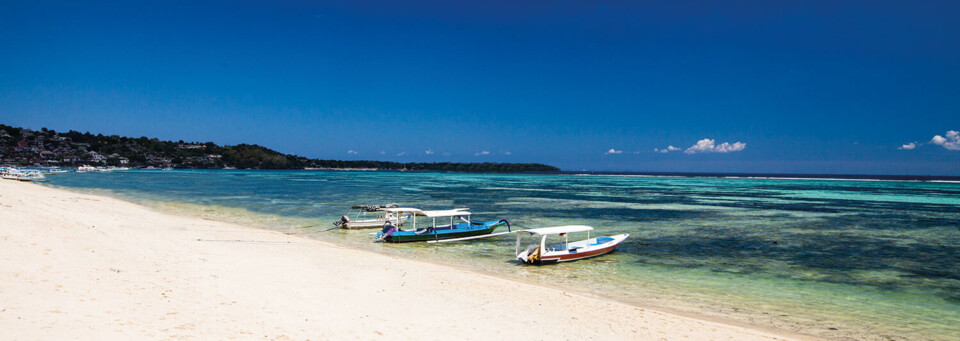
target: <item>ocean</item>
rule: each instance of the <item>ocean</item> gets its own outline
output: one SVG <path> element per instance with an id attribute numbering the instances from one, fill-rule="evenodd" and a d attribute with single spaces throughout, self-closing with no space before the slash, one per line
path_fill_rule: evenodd
<path id="1" fill-rule="evenodd" d="M 828 179 L 788 177 L 650 176 L 580 174 L 480 174 L 409 172 L 220 170 L 174 170 L 50 175 L 48 185 L 118 197 L 170 212 L 232 222 L 334 242 L 356 248 L 451 265 L 516 280 L 550 286 L 682 314 L 784 330 L 833 339 L 960 340 L 960 182 L 899 179 Z M 594 226 L 594 235 L 631 234 L 616 252 L 601 257 L 550 266 L 524 266 L 513 260 L 516 237 L 504 236 L 456 243 L 376 244 L 370 230 L 336 230 L 332 224 L 354 204 L 388 204 L 427 209 L 470 207 L 474 221 L 508 220 L 514 229 L 576 224 Z"/>

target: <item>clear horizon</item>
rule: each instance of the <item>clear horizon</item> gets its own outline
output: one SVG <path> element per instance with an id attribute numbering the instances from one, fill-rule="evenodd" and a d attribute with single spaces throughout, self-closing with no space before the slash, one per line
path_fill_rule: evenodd
<path id="1" fill-rule="evenodd" d="M 0 2 L 0 123 L 13 126 L 226 144 L 250 143 L 309 158 L 411 162 L 538 162 L 573 171 L 828 174 L 960 175 L 960 42 L 959 2 L 744 3 L 722 7 L 708 2 L 661 3 L 503 2 L 373 2 L 276 4 L 192 2 L 124 3 Z"/>

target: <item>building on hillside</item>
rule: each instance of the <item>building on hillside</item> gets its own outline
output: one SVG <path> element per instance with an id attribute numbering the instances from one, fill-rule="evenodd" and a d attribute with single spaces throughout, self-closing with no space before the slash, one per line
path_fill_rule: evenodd
<path id="1" fill-rule="evenodd" d="M 86 155 L 89 155 L 90 161 L 95 162 L 101 162 L 105 161 L 106 158 L 103 156 L 94 151 L 91 151 L 86 153 Z"/>

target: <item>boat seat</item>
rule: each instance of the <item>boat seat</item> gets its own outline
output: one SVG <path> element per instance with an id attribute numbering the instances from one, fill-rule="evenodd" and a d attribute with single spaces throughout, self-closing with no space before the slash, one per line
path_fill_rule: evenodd
<path id="1" fill-rule="evenodd" d="M 609 237 L 599 237 L 598 239 L 597 237 L 596 243 L 590 244 L 593 245 L 598 245 L 606 243 L 614 240 L 613 238 Z"/>

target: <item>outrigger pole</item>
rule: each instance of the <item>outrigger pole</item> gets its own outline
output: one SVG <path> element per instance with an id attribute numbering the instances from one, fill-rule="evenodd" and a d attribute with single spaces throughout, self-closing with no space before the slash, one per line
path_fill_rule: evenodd
<path id="1" fill-rule="evenodd" d="M 461 238 L 449 239 L 430 241 L 428 239 L 427 243 L 437 243 L 450 242 L 470 240 L 477 239 L 486 238 L 514 233 L 515 232 L 503 232 L 497 233 L 477 236 L 465 237 Z"/>

